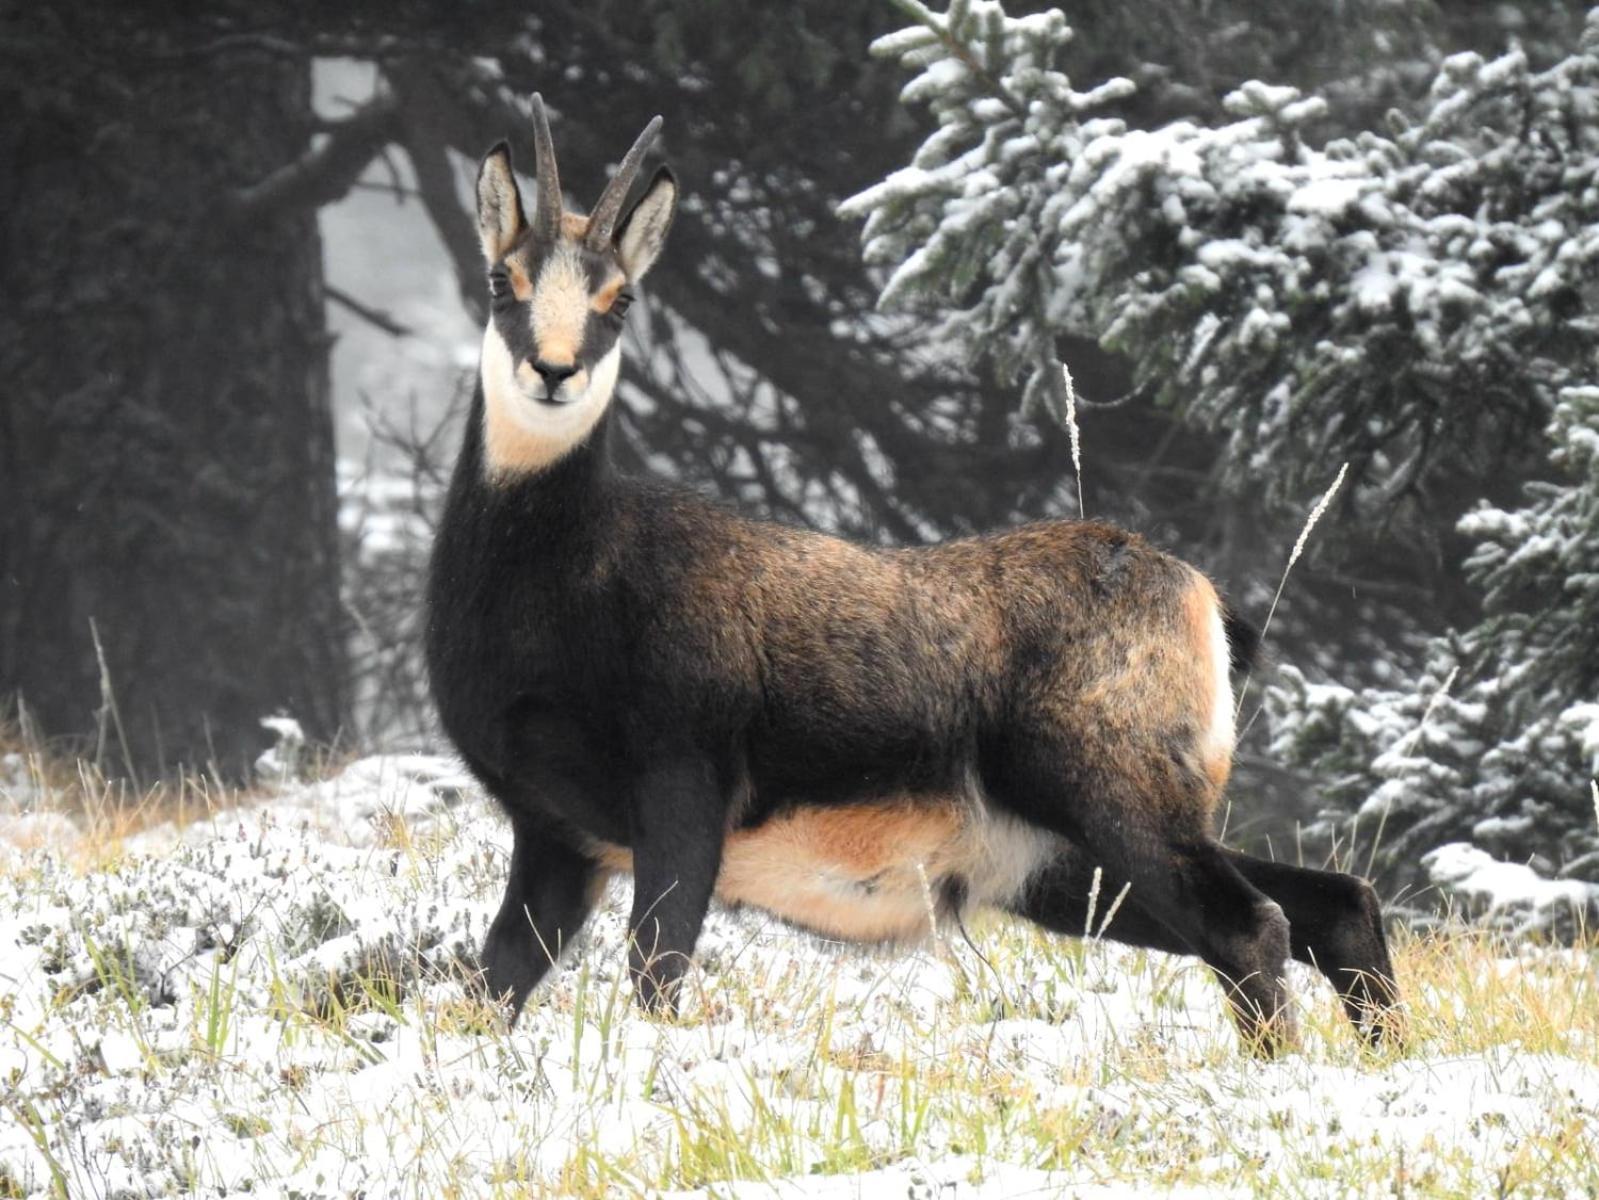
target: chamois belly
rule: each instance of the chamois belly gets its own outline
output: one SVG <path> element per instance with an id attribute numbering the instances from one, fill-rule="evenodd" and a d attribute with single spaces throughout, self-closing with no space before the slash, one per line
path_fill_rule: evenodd
<path id="1" fill-rule="evenodd" d="M 971 906 L 1003 904 L 1018 895 L 1029 877 L 1049 859 L 1055 847 L 1050 836 L 1010 817 L 953 797 L 911 797 L 871 802 L 790 808 L 753 828 L 732 830 L 726 839 L 715 894 L 724 903 L 756 906 L 806 929 L 847 940 L 867 942 L 908 942 L 925 937 L 938 921 Z M 600 846 L 598 858 L 608 869 L 631 872 L 631 852 L 617 845 Z"/>

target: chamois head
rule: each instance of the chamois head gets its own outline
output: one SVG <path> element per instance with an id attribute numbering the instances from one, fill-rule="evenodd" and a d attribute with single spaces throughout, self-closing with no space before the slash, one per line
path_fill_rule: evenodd
<path id="1" fill-rule="evenodd" d="M 588 216 L 564 210 L 550 131 L 540 95 L 532 100 L 535 129 L 537 195 L 533 222 L 525 215 L 506 143 L 498 143 L 484 158 L 477 180 L 478 231 L 487 263 L 491 310 L 481 351 L 487 466 L 496 475 L 534 472 L 565 454 L 591 431 L 609 403 L 618 375 L 621 331 L 631 292 L 659 255 L 675 211 L 677 185 L 669 169 L 660 167 L 639 199 L 623 215 L 621 207 L 663 120 L 654 117 L 638 138 Z"/>

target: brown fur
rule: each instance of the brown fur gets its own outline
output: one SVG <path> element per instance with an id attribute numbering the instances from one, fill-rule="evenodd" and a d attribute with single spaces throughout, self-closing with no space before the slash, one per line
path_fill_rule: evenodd
<path id="1" fill-rule="evenodd" d="M 1214 817 L 1232 755 L 1231 649 L 1244 659 L 1252 639 L 1200 573 L 1129 533 L 1093 522 L 1051 522 L 933 547 L 888 551 L 740 517 L 687 492 L 615 473 L 604 437 L 620 351 L 616 268 L 635 281 L 655 262 L 675 208 L 677 184 L 663 167 L 623 219 L 616 244 L 576 245 L 590 223 L 568 214 L 516 248 L 518 304 L 500 295 L 485 336 L 481 395 L 454 480 L 430 580 L 429 666 L 442 722 L 472 768 L 510 812 L 517 831 L 505 899 L 484 946 L 486 984 L 518 1008 L 545 969 L 525 956 L 526 927 L 559 937 L 581 926 L 595 871 L 632 870 L 629 970 L 647 1008 L 671 1006 L 712 896 L 761 906 L 813 929 L 861 940 L 907 939 L 968 906 L 1000 905 L 1058 931 L 1079 932 L 1091 902 L 1077 874 L 1082 858 L 1132 888 L 1127 911 L 1135 943 L 1200 954 L 1229 986 L 1245 1037 L 1280 1047 L 1293 1029 L 1281 968 L 1292 943 L 1283 904 L 1298 904 L 1313 935 L 1304 952 L 1338 959 L 1342 971 L 1390 973 L 1380 932 L 1357 914 L 1323 935 L 1312 900 L 1325 881 L 1230 857 L 1215 840 Z M 478 193 L 486 248 L 496 243 L 515 190 L 503 146 L 485 161 Z M 648 125 L 592 220 L 605 231 L 659 119 Z M 544 212 L 559 208 L 547 127 L 535 96 Z"/>
<path id="2" fill-rule="evenodd" d="M 618 273 L 593 296 L 590 307 L 596 312 L 603 313 L 609 311 L 626 283 L 626 278 Z"/>
<path id="3" fill-rule="evenodd" d="M 1208 579 L 1129 533 L 1094 523 L 1041 525 L 932 547 L 887 550 L 864 547 L 834 538 L 722 516 L 716 534 L 702 538 L 705 557 L 684 562 L 672 609 L 659 614 L 675 652 L 690 638 L 697 658 L 731 679 L 760 677 L 764 691 L 798 711 L 908 714 L 921 727 L 1016 724 L 1019 734 L 1070 746 L 1087 768 L 1133 777 L 1144 800 L 1198 837 L 1210 829 L 1231 748 L 1207 742 L 1219 689 L 1213 645 L 1218 599 Z"/>
<path id="4" fill-rule="evenodd" d="M 491 233 L 484 232 L 485 251 L 496 258 L 503 254 L 505 268 L 509 276 L 513 293 L 518 300 L 526 302 L 533 298 L 534 284 L 529 274 L 526 258 L 526 242 L 522 243 L 522 249 L 514 249 L 509 240 L 491 241 Z M 588 217 L 566 211 L 561 218 L 562 240 L 575 247 L 580 245 L 588 229 Z M 592 305 L 595 311 L 606 312 L 625 282 L 624 278 L 618 276 L 593 298 Z M 513 236 L 520 236 L 520 227 Z"/>
<path id="5" fill-rule="evenodd" d="M 910 942 L 929 934 L 942 914 L 937 888 L 955 877 L 985 902 L 1010 901 L 1048 853 L 1047 842 L 954 796 L 901 797 L 874 803 L 790 808 L 753 828 L 732 830 L 726 838 L 715 893 L 724 903 L 753 905 L 808 929 L 849 940 L 867 942 Z M 591 852 L 606 872 L 632 873 L 632 852 L 622 847 L 600 843 Z"/>
<path id="6" fill-rule="evenodd" d="M 485 336 L 482 371 L 485 400 L 483 411 L 483 444 L 487 477 L 493 482 L 505 484 L 529 472 L 542 469 L 569 452 L 574 442 L 584 437 L 604 413 L 604 405 L 593 405 L 574 415 L 573 422 L 564 426 L 530 427 L 516 415 L 530 403 L 517 394 L 516 387 L 531 388 L 536 381 L 532 367 L 526 363 L 511 363 L 502 343 L 492 336 Z M 575 389 L 585 389 L 591 380 L 585 370 L 569 380 Z"/>
<path id="7" fill-rule="evenodd" d="M 506 268 L 510 279 L 513 292 L 517 299 L 524 302 L 531 299 L 533 288 L 525 268 L 521 261 L 513 257 L 506 261 Z"/>
<path id="8" fill-rule="evenodd" d="M 532 302 L 531 317 L 540 360 L 551 364 L 570 365 L 575 361 L 582 338 L 590 302 L 587 277 L 577 252 L 563 247 L 547 256 L 541 267 Z"/>
<path id="9" fill-rule="evenodd" d="M 568 448 L 568 439 L 547 437 L 527 429 L 515 422 L 501 403 L 486 407 L 484 421 L 485 452 L 492 478 L 508 480 L 529 469 L 535 469 L 560 457 Z"/>

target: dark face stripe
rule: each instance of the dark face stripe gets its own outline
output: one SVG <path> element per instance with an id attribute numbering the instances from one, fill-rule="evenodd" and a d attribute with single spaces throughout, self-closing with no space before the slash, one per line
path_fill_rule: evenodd
<path id="1" fill-rule="evenodd" d="M 578 369 L 591 371 L 616 345 L 621 333 L 622 320 L 607 313 L 595 313 L 591 301 L 618 277 L 620 268 L 613 252 L 597 253 L 572 240 L 565 240 L 565 248 L 577 251 L 587 291 L 582 303 L 586 314 L 572 365 Z M 514 364 L 537 361 L 540 353 L 532 328 L 532 311 L 543 267 L 555 250 L 556 243 L 540 245 L 529 235 L 508 253 L 504 261 L 507 266 L 514 264 L 532 282 L 535 293 L 528 301 L 510 297 L 496 302 L 491 316 L 495 329 L 510 351 Z"/>

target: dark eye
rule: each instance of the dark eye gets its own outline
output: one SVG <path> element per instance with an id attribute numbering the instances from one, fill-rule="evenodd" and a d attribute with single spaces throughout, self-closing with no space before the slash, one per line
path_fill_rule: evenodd
<path id="1" fill-rule="evenodd" d="M 624 291 L 617 295 L 608 311 L 610 315 L 619 319 L 624 317 L 634 299 L 633 295 Z"/>
<path id="2" fill-rule="evenodd" d="M 510 281 L 507 273 L 497 270 L 490 272 L 488 278 L 491 298 L 498 302 L 513 299 L 513 294 Z"/>

